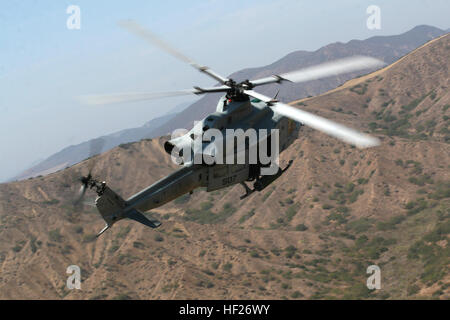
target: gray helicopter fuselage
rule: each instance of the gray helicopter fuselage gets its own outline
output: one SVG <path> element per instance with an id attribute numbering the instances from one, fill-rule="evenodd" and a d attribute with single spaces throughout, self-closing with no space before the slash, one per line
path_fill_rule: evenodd
<path id="1" fill-rule="evenodd" d="M 160 222 L 146 218 L 142 213 L 161 206 L 185 194 L 193 192 L 195 188 L 204 187 L 208 192 L 231 186 L 239 183 L 244 185 L 246 192 L 245 197 L 255 191 L 261 191 L 281 175 L 284 171 L 277 167 L 277 171 L 271 176 L 261 176 L 261 169 L 264 165 L 259 162 L 251 163 L 243 161 L 245 163 L 215 163 L 211 164 L 191 162 L 183 163 L 183 167 L 148 187 L 126 200 L 122 198 L 105 184 L 103 184 L 96 200 L 96 206 L 106 222 L 106 227 L 98 234 L 101 234 L 116 222 L 125 218 L 130 218 L 153 228 L 158 227 Z M 299 123 L 276 113 L 265 103 L 256 99 L 241 101 L 230 101 L 224 96 L 220 100 L 217 106 L 216 112 L 212 113 L 199 122 L 185 135 L 170 140 L 165 143 L 165 150 L 173 156 L 174 147 L 181 151 L 180 146 L 190 145 L 191 155 L 193 159 L 200 153 L 204 152 L 211 143 L 207 141 L 200 144 L 202 150 L 195 150 L 193 140 L 197 135 L 211 128 L 217 129 L 225 134 L 228 129 L 243 129 L 241 130 L 253 129 L 257 132 L 261 129 L 267 130 L 266 140 L 270 139 L 270 131 L 277 128 L 279 140 L 279 154 L 293 142 L 300 127 Z M 253 191 L 246 185 L 245 181 L 255 181 Z"/>
<path id="2" fill-rule="evenodd" d="M 173 155 L 174 148 L 179 151 L 184 147 L 188 146 L 191 151 L 190 159 L 193 159 L 195 154 L 203 154 L 208 153 L 204 150 L 210 145 L 210 141 L 204 141 L 201 146 L 201 150 L 196 150 L 193 141 L 199 135 L 210 129 L 218 129 L 226 139 L 227 134 L 227 130 L 235 130 L 242 129 L 244 132 L 250 129 L 255 131 L 258 136 L 258 140 L 262 138 L 259 136 L 260 130 L 266 131 L 269 136 L 272 129 L 277 129 L 279 133 L 279 151 L 282 152 L 292 141 L 292 135 L 299 127 L 298 123 L 288 118 L 274 112 L 266 103 L 256 99 L 241 101 L 229 101 L 224 95 L 219 101 L 217 105 L 216 111 L 210 114 L 202 120 L 196 123 L 192 129 L 182 136 L 170 140 L 165 143 L 165 148 L 166 152 Z M 180 154 L 181 162 L 186 159 L 185 155 Z"/>
<path id="3" fill-rule="evenodd" d="M 254 180 L 259 175 L 258 164 L 243 163 L 245 164 L 215 164 L 211 165 L 201 164 L 186 165 L 172 174 L 162 179 L 126 200 L 127 207 L 133 207 L 141 211 L 147 211 L 153 209 L 173 200 L 184 194 L 188 193 L 199 187 L 205 187 L 208 192 L 227 187 L 235 184 Z M 284 151 L 295 138 L 294 134 L 299 127 L 297 123 L 287 118 L 274 113 L 267 104 L 256 99 L 243 101 L 229 101 L 223 96 L 217 106 L 216 112 L 212 113 L 196 124 L 197 130 L 195 127 L 175 142 L 189 141 L 190 144 L 193 136 L 199 128 L 203 129 L 214 128 L 223 131 L 227 129 L 241 129 L 246 130 L 252 128 L 256 130 L 263 129 L 268 130 L 279 129 L 279 152 Z M 168 146 L 165 151 L 173 151 Z M 203 147 L 209 144 L 203 143 Z"/>

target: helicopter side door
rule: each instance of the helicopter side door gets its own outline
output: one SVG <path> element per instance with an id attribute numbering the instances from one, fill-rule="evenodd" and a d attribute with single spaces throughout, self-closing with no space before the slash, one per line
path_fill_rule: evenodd
<path id="1" fill-rule="evenodd" d="M 242 182 L 247 180 L 249 176 L 249 164 L 231 164 L 229 165 L 225 164 L 220 165 L 216 165 L 208 167 L 208 172 L 207 191 L 209 192 Z"/>

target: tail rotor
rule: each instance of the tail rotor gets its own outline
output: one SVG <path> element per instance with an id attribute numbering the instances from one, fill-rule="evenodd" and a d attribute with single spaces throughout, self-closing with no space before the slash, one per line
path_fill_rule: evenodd
<path id="1" fill-rule="evenodd" d="M 86 176 L 82 176 L 79 180 L 81 184 L 80 188 L 73 202 L 74 206 L 78 208 L 84 204 L 83 200 L 87 189 L 95 189 L 98 194 L 104 187 L 104 183 L 98 181 L 94 179 L 92 173 L 94 168 L 96 164 L 96 159 L 93 157 L 101 153 L 105 143 L 105 139 L 99 138 L 91 141 L 88 162 L 87 167 L 88 165 L 88 173 Z"/>

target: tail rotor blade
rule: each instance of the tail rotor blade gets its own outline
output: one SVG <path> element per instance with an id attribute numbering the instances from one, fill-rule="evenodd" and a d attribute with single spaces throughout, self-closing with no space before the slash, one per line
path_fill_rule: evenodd
<path id="1" fill-rule="evenodd" d="M 78 181 L 82 183 L 73 203 L 73 205 L 77 208 L 81 207 L 84 203 L 83 200 L 87 189 L 90 187 L 92 188 L 92 172 L 94 167 L 96 163 L 93 158 L 93 156 L 98 155 L 102 151 L 106 141 L 102 138 L 92 139 L 89 146 L 89 157 L 87 165 L 89 171 L 87 176 L 82 176 Z"/>
<path id="2" fill-rule="evenodd" d="M 83 184 L 80 188 L 74 201 L 73 202 L 74 206 L 79 206 L 82 202 L 82 198 L 83 200 L 87 187 L 87 186 Z"/>

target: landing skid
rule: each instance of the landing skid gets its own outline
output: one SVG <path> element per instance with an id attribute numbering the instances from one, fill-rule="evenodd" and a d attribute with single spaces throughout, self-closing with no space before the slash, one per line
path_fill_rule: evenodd
<path id="1" fill-rule="evenodd" d="M 260 180 L 258 177 L 257 180 L 254 184 L 254 187 L 253 189 L 250 189 L 246 183 L 244 182 L 239 183 L 245 188 L 245 194 L 241 196 L 240 197 L 241 200 L 246 198 L 256 191 L 262 191 L 265 187 L 271 183 L 279 177 L 292 165 L 293 161 L 294 160 L 290 160 L 287 166 L 283 169 L 279 169 L 278 173 L 274 175 L 274 176 L 267 184 L 262 186 L 263 187 L 256 188 L 255 186 Z"/>
<path id="2" fill-rule="evenodd" d="M 244 195 L 240 196 L 240 198 L 241 200 L 247 197 L 252 194 L 252 193 L 256 191 L 255 189 L 250 189 L 245 182 L 241 182 L 240 184 L 245 188 L 245 192 L 246 192 Z"/>
<path id="3" fill-rule="evenodd" d="M 104 232 L 110 228 L 110 227 L 109 225 L 105 225 L 105 227 L 95 236 L 98 237 L 104 233 Z"/>
<path id="4" fill-rule="evenodd" d="M 282 168 L 282 173 L 283 173 L 292 165 L 293 161 L 294 160 L 290 160 L 287 165 L 283 170 Z"/>

